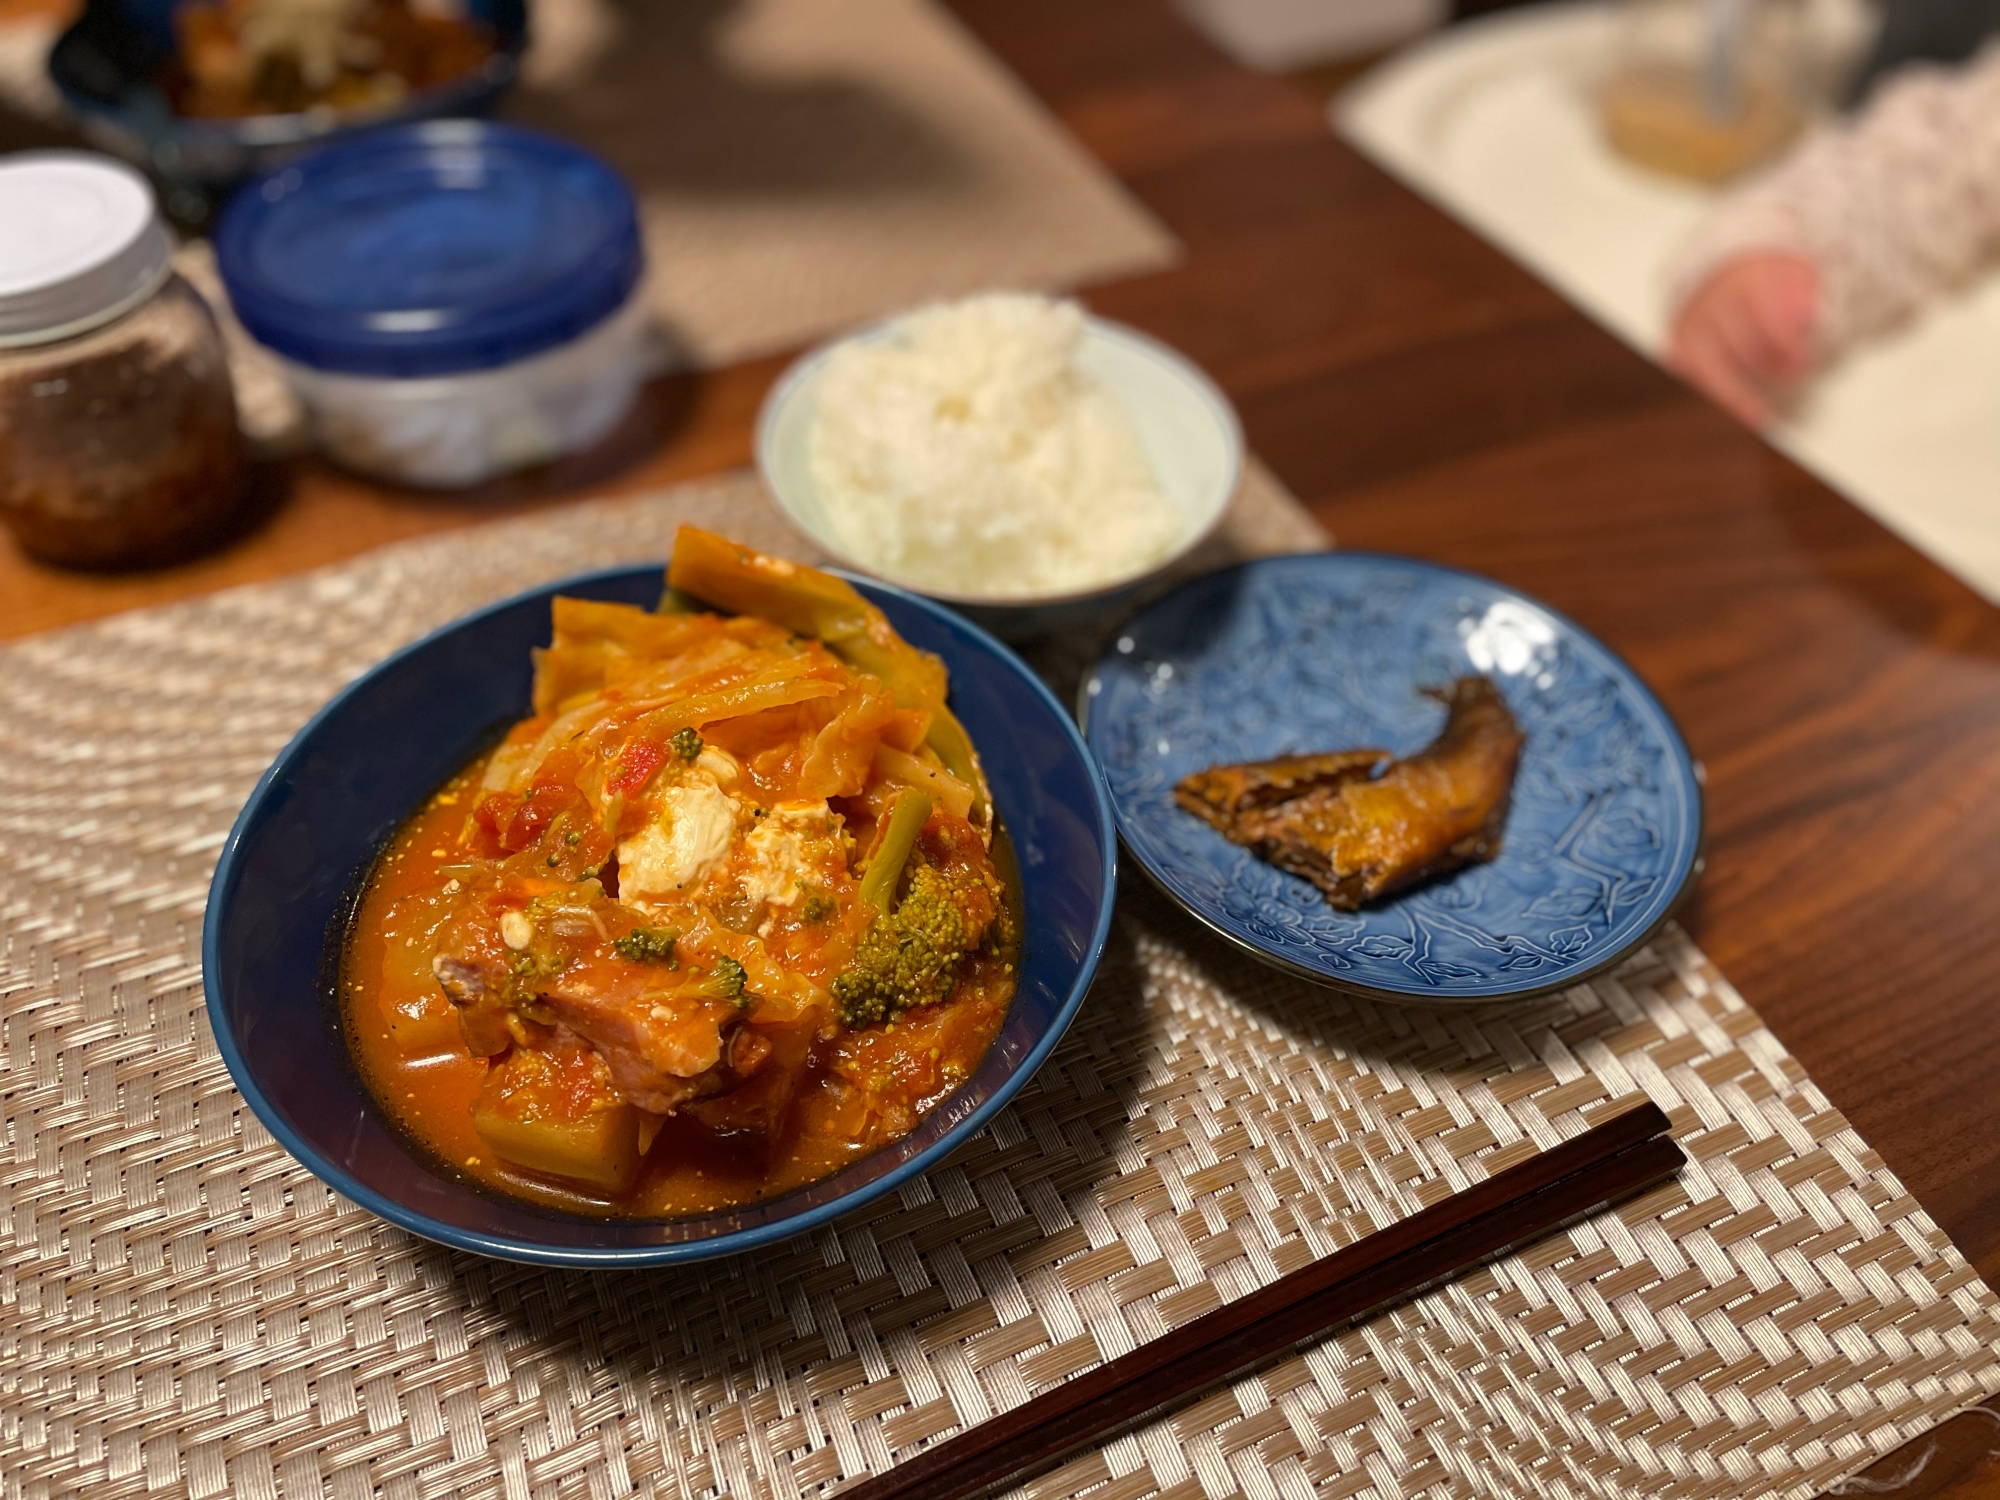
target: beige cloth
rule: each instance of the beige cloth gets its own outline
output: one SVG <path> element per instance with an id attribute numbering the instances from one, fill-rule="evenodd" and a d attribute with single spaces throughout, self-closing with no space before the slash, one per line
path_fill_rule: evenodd
<path id="1" fill-rule="evenodd" d="M 928 300 L 994 287 L 1062 289 L 1160 268 L 1178 255 L 1176 243 L 1007 71 L 930 0 L 537 0 L 538 43 L 506 117 L 559 133 L 602 153 L 631 180 L 641 200 L 649 259 L 648 296 L 676 362 L 711 367 L 798 345 Z"/>
<path id="2" fill-rule="evenodd" d="M 268 759 L 331 691 L 392 648 L 470 607 L 573 570 L 662 555 L 681 518 L 778 548 L 798 545 L 752 479 L 740 475 L 399 546 L 336 568 L 43 636 L 0 650 L 0 829 L 17 857 L 0 866 L 0 1479 L 23 1496 L 280 1500 L 624 1500 L 630 1496 L 807 1500 L 1087 1368 L 1585 1126 L 1609 1101 L 1645 1093 L 1666 1107 L 1692 1163 L 1677 1183 L 1439 1288 L 1073 1462 L 1032 1493 L 1207 1500 L 1808 1497 L 2000 1385 L 2000 1328 L 1992 1292 L 1714 967 L 1674 929 L 1612 974 L 1530 1003 L 1431 1011 L 1359 1003 L 1268 970 L 1211 938 L 1128 869 L 1103 969 L 1069 1036 L 1006 1111 L 940 1169 L 809 1237 L 681 1270 L 603 1276 L 535 1270 L 442 1251 L 334 1198 L 272 1142 L 228 1081 L 203 1015 L 197 945 L 208 874 L 236 811 Z M 1255 468 L 1210 557 L 1319 545 L 1324 535 Z"/>
<path id="3" fill-rule="evenodd" d="M 1821 274 L 1821 303 L 1814 334 L 1823 357 L 1903 321 L 1926 301 L 1962 286 L 2000 258 L 2000 42 L 1961 68 L 1917 66 L 1895 75 L 1874 94 L 1855 121 L 1821 128 L 1793 154 L 1721 203 L 1679 256 L 1670 274 L 1677 305 L 1729 260 L 1754 251 L 1788 251 L 1811 261 Z"/>

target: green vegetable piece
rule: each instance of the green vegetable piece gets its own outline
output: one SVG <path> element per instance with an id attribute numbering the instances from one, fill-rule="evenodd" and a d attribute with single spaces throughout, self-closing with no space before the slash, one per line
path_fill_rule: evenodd
<path id="1" fill-rule="evenodd" d="M 860 885 L 860 897 L 880 912 L 887 913 L 892 905 L 899 878 L 931 811 L 931 799 L 927 794 L 912 788 L 902 791 L 895 802 Z"/>
<path id="2" fill-rule="evenodd" d="M 926 744 L 936 752 L 948 771 L 974 789 L 971 821 L 990 835 L 992 814 L 986 779 L 970 737 L 958 720 L 947 711 L 938 711 L 926 735 Z"/>
<path id="3" fill-rule="evenodd" d="M 695 988 L 712 998 L 731 1000 L 741 1005 L 749 1004 L 745 992 L 747 975 L 742 963 L 727 954 L 714 958 L 709 974 Z"/>
<path id="4" fill-rule="evenodd" d="M 637 928 L 612 942 L 612 946 L 620 955 L 634 962 L 661 963 L 670 961 L 679 935 L 677 928 L 660 928 Z"/>
<path id="5" fill-rule="evenodd" d="M 838 1018 L 851 1029 L 894 1019 L 902 1011 L 945 1001 L 955 988 L 966 949 L 964 916 L 953 897 L 952 882 L 933 867 L 920 864 L 912 874 L 909 892 L 893 914 L 877 917 L 864 936 L 849 966 L 836 976 L 832 986 Z"/>
<path id="6" fill-rule="evenodd" d="M 682 727 L 671 736 L 670 744 L 673 751 L 682 761 L 693 762 L 701 753 L 704 743 L 702 736 L 693 727 Z"/>
<path id="7" fill-rule="evenodd" d="M 976 827 L 991 831 L 990 791 L 969 737 L 945 704 L 947 677 L 940 659 L 910 645 L 897 634 L 883 613 L 844 580 L 812 568 L 762 556 L 714 534 L 684 524 L 677 533 L 668 573 L 670 590 L 699 598 L 724 610 L 761 616 L 799 634 L 818 639 L 849 665 L 880 678 L 900 708 L 921 708 L 933 716 L 926 740 L 949 770 L 976 791 L 970 819 Z"/>
<path id="8" fill-rule="evenodd" d="M 630 1188 L 640 1165 L 636 1139 L 641 1116 L 630 1104 L 622 1103 L 572 1116 L 562 1106 L 559 1096 L 548 1091 L 545 1069 L 539 1054 L 518 1048 L 489 1073 L 471 1109 L 471 1123 L 485 1145 L 500 1158 L 538 1172 L 574 1179 L 607 1193 L 621 1194 Z"/>
<path id="9" fill-rule="evenodd" d="M 802 908 L 802 919 L 808 924 L 817 924 L 827 920 L 836 913 L 837 907 L 834 901 L 822 895 L 816 894 L 807 897 Z"/>

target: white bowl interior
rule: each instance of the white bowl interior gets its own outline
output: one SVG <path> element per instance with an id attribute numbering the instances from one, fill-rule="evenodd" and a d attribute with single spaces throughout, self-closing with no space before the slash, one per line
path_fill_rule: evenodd
<path id="1" fill-rule="evenodd" d="M 1197 544 L 1220 518 L 1236 488 L 1242 457 L 1241 429 L 1229 401 L 1199 369 L 1175 351 L 1124 326 L 1088 317 L 1077 363 L 1102 383 L 1127 412 L 1164 495 L 1183 518 L 1182 538 L 1170 557 L 1128 576 L 1109 579 L 1092 593 L 1109 591 L 1157 569 Z M 853 566 L 936 597 L 1008 605 L 1041 603 L 1035 596 L 962 596 L 927 588 L 922 581 L 891 574 L 854 555 L 836 536 L 814 484 L 809 458 L 809 436 L 816 409 L 816 392 L 834 344 L 809 352 L 786 373 L 767 398 L 757 426 L 756 460 L 767 487 L 793 521 L 832 554 Z M 853 336 L 870 342 L 888 336 L 885 324 Z"/>

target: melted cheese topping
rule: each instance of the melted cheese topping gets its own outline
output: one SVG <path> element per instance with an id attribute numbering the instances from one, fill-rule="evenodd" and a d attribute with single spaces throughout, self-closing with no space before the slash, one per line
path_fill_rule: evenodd
<path id="1" fill-rule="evenodd" d="M 617 847 L 620 899 L 641 909 L 695 883 L 726 858 L 735 840 L 738 804 L 709 778 L 698 774 L 658 790 L 649 802 L 653 815 L 647 824 Z"/>
<path id="2" fill-rule="evenodd" d="M 741 774 L 741 766 L 733 756 L 713 745 L 704 745 L 694 764 L 696 772 L 706 772 L 718 785 L 726 787 L 735 785 Z"/>

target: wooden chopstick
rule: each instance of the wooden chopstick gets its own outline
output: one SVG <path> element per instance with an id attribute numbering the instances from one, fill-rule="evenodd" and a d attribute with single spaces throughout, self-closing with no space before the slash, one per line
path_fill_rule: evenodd
<path id="1" fill-rule="evenodd" d="M 1661 1109 L 1647 1101 L 1312 1263 L 912 1457 L 894 1468 L 841 1489 L 840 1500 L 954 1500 L 1029 1477 L 1087 1444 L 1102 1442 L 1146 1416 L 1383 1307 L 1671 1177 L 1685 1162 Z"/>

